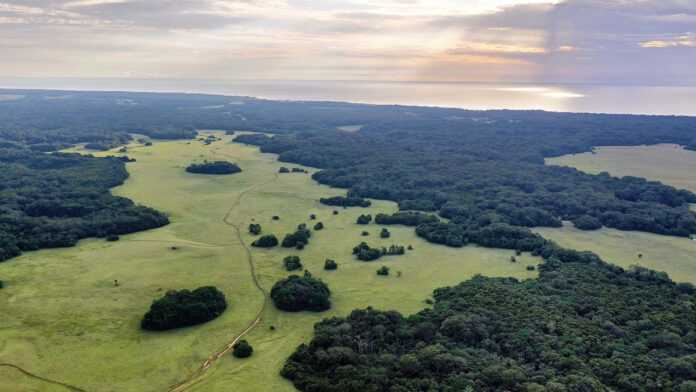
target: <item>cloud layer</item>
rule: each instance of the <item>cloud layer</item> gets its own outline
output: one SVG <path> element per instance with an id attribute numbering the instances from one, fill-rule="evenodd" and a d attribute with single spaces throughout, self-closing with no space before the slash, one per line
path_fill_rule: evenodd
<path id="1" fill-rule="evenodd" d="M 519 0 L 225 0 L 0 0 L 0 75 L 23 77 L 117 77 L 227 79 L 335 79 L 589 82 L 613 83 L 695 83 L 696 77 L 692 64 L 696 62 L 696 2 L 689 0 L 568 0 L 563 2 Z"/>

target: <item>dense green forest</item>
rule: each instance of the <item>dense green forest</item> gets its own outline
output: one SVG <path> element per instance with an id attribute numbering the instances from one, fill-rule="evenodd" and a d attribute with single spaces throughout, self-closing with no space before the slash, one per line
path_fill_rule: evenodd
<path id="1" fill-rule="evenodd" d="M 281 373 L 303 391 L 341 392 L 414 391 L 630 391 L 694 391 L 696 374 L 696 292 L 691 284 L 674 284 L 663 274 L 641 269 L 626 271 L 597 261 L 560 263 L 548 262 L 542 265 L 539 279 L 520 281 L 514 279 L 477 277 L 459 285 L 435 290 L 433 307 L 407 317 L 393 311 L 357 310 L 344 318 L 332 318 L 316 324 L 314 337 L 308 345 L 301 345 L 289 359 Z"/>
<path id="2" fill-rule="evenodd" d="M 44 154 L 21 148 L 0 148 L 0 261 L 19 255 L 23 251 L 54 247 L 66 247 L 75 245 L 79 239 L 90 237 L 103 237 L 129 233 L 163 226 L 169 222 L 167 217 L 152 209 L 135 205 L 131 200 L 111 195 L 109 189 L 122 183 L 128 176 L 123 159 L 115 158 L 102 159 L 74 154 Z"/>

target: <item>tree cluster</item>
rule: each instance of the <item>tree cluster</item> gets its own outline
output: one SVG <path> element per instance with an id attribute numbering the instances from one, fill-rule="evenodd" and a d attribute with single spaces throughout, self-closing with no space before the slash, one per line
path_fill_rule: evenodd
<path id="1" fill-rule="evenodd" d="M 322 281 L 311 276 L 311 274 L 306 270 L 304 276 L 292 275 L 275 283 L 271 291 L 271 298 L 278 309 L 290 312 L 308 311 L 319 312 L 327 310 L 331 307 L 330 297 L 331 293 L 327 285 Z"/>
<path id="2" fill-rule="evenodd" d="M 360 244 L 353 248 L 353 253 L 359 260 L 364 261 L 374 261 L 384 256 L 395 255 L 401 255 L 405 254 L 405 247 L 397 245 L 392 245 L 388 247 L 376 248 L 372 248 L 366 242 L 361 242 Z"/>
<path id="3" fill-rule="evenodd" d="M 271 248 L 276 246 L 280 243 L 279 242 L 276 236 L 272 234 L 268 234 L 270 235 L 265 235 L 256 240 L 257 241 L 252 242 L 252 246 L 254 247 L 265 248 Z"/>
<path id="4" fill-rule="evenodd" d="M 352 197 L 336 196 L 334 197 L 324 198 L 320 198 L 320 203 L 331 206 L 352 207 L 361 207 L 366 208 L 371 206 L 371 202 L 365 199 L 357 197 Z"/>
<path id="5" fill-rule="evenodd" d="M 216 161 L 214 162 L 206 162 L 199 164 L 192 164 L 187 167 L 186 171 L 190 173 L 200 174 L 219 175 L 226 175 L 238 173 L 242 171 L 241 168 L 234 163 L 223 161 Z"/>
<path id="6" fill-rule="evenodd" d="M 360 225 L 367 225 L 372 222 L 372 215 L 368 214 L 362 214 L 357 218 L 356 223 Z"/>
<path id="7" fill-rule="evenodd" d="M 161 298 L 154 301 L 149 310 L 144 316 L 141 323 L 142 329 L 158 331 L 190 326 L 200 324 L 216 318 L 226 310 L 227 304 L 224 294 L 214 287 L 208 286 L 198 288 L 192 291 L 188 290 L 169 291 Z"/>
<path id="8" fill-rule="evenodd" d="M 309 240 L 311 236 L 311 230 L 307 229 L 306 224 L 300 224 L 297 229 L 294 233 L 286 234 L 282 242 L 281 246 L 285 248 L 296 248 L 301 249 L 308 244 Z"/>
<path id="9" fill-rule="evenodd" d="M 287 271 L 294 271 L 301 270 L 303 267 L 301 260 L 299 256 L 286 256 L 283 261 L 284 266 Z"/>

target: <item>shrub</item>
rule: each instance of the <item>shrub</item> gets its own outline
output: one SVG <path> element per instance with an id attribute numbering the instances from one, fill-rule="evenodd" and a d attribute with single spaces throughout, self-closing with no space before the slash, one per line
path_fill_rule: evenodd
<path id="1" fill-rule="evenodd" d="M 319 312 L 327 310 L 332 306 L 329 299 L 331 294 L 329 288 L 325 283 L 318 279 L 313 278 L 307 270 L 303 276 L 292 275 L 275 283 L 271 291 L 271 297 L 276 307 L 281 310 L 290 312 L 307 311 Z"/>
<path id="2" fill-rule="evenodd" d="M 275 235 L 271 234 L 269 235 L 265 235 L 260 238 L 252 243 L 253 248 L 254 247 L 265 248 L 270 248 L 274 247 L 278 245 L 278 240 Z"/>
<path id="3" fill-rule="evenodd" d="M 357 219 L 356 223 L 361 225 L 365 225 L 369 224 L 372 220 L 372 216 L 368 214 L 361 214 Z"/>
<path id="4" fill-rule="evenodd" d="M 361 234 L 361 236 L 368 236 L 371 234 L 367 231 L 362 231 Z"/>
<path id="5" fill-rule="evenodd" d="M 246 358 L 250 357 L 253 353 L 253 347 L 245 340 L 241 340 L 234 344 L 232 353 L 234 357 L 239 358 Z"/>
<path id="6" fill-rule="evenodd" d="M 336 262 L 334 260 L 330 259 L 326 259 L 324 267 L 325 270 L 337 270 L 338 266 Z"/>
<path id="7" fill-rule="evenodd" d="M 388 229 L 384 228 L 383 227 L 380 233 L 380 237 L 383 238 L 390 238 L 391 234 Z"/>
<path id="8" fill-rule="evenodd" d="M 279 173 L 290 173 L 290 170 L 286 167 L 282 167 L 279 169 Z"/>
<path id="9" fill-rule="evenodd" d="M 287 271 L 292 271 L 301 270 L 303 266 L 302 265 L 300 257 L 296 256 L 288 256 L 283 259 L 283 264 Z"/>
<path id="10" fill-rule="evenodd" d="M 281 218 L 280 217 L 276 215 L 277 216 L 273 216 L 272 219 L 272 220 L 277 221 Z"/>
<path id="11" fill-rule="evenodd" d="M 319 231 L 324 229 L 324 226 L 322 222 L 319 222 L 315 224 L 313 228 L 314 228 L 315 231 Z"/>
<path id="12" fill-rule="evenodd" d="M 253 235 L 257 235 L 261 234 L 262 230 L 262 228 L 260 224 L 253 224 L 253 223 L 249 225 L 249 233 Z"/>
<path id="13" fill-rule="evenodd" d="M 383 266 L 377 270 L 377 275 L 384 276 L 388 276 L 390 272 L 390 271 L 389 267 L 385 266 Z"/>
<path id="14" fill-rule="evenodd" d="M 316 214 L 310 214 L 310 220 L 316 220 Z"/>
<path id="15" fill-rule="evenodd" d="M 529 265 L 526 267 L 527 271 L 533 271 L 537 268 L 533 265 Z"/>
<path id="16" fill-rule="evenodd" d="M 185 289 L 178 291 L 169 291 L 161 298 L 154 301 L 149 310 L 144 316 L 141 323 L 142 329 L 158 331 L 200 324 L 211 320 L 222 314 L 228 306 L 224 294 L 214 287 L 206 286 L 190 291 Z"/>

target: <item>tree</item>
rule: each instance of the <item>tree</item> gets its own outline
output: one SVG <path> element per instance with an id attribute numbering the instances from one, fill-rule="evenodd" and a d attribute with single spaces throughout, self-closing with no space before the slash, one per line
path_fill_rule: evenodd
<path id="1" fill-rule="evenodd" d="M 233 351 L 232 353 L 234 357 L 242 359 L 242 358 L 246 358 L 250 357 L 253 353 L 253 347 L 245 340 L 241 340 L 233 345 Z"/>
<path id="2" fill-rule="evenodd" d="M 383 238 L 390 238 L 391 234 L 388 229 L 384 228 L 383 227 L 380 233 L 380 237 Z"/>
<path id="3" fill-rule="evenodd" d="M 262 228 L 260 224 L 255 224 L 253 223 L 249 225 L 249 233 L 253 235 L 257 235 L 261 234 L 262 230 Z"/>
<path id="4" fill-rule="evenodd" d="M 324 224 L 321 222 L 319 222 L 315 224 L 313 228 L 314 228 L 315 231 L 319 231 L 324 229 Z"/>
<path id="5" fill-rule="evenodd" d="M 384 276 L 388 276 L 390 272 L 390 271 L 389 267 L 385 266 L 383 266 L 377 270 L 377 275 Z"/>
<path id="6" fill-rule="evenodd" d="M 201 324 L 217 317 L 225 311 L 227 304 L 224 294 L 214 287 L 207 286 L 198 288 L 192 291 L 187 290 L 169 291 L 161 298 L 154 301 L 149 310 L 144 316 L 141 323 L 142 329 L 158 331 Z"/>
<path id="7" fill-rule="evenodd" d="M 357 222 L 356 223 L 360 225 L 365 225 L 369 224 L 372 220 L 372 216 L 368 214 L 362 214 L 357 218 Z"/>
<path id="8" fill-rule="evenodd" d="M 290 173 L 290 170 L 286 167 L 282 167 L 279 169 L 279 173 L 284 173 L 282 174 L 289 173 Z"/>
<path id="9" fill-rule="evenodd" d="M 271 234 L 267 235 L 265 235 L 260 238 L 252 243 L 253 248 L 254 247 L 265 248 L 270 248 L 274 247 L 278 245 L 278 240 L 275 235 Z"/>
<path id="10" fill-rule="evenodd" d="M 303 268 L 300 257 L 298 256 L 286 256 L 283 261 L 283 264 L 287 271 L 293 271 L 300 270 Z"/>
<path id="11" fill-rule="evenodd" d="M 330 259 L 326 259 L 325 262 L 324 269 L 327 270 L 336 270 L 338 267 L 337 263 L 334 260 Z"/>
<path id="12" fill-rule="evenodd" d="M 331 307 L 331 303 L 329 299 L 331 293 L 328 287 L 325 283 L 318 279 L 312 278 L 314 277 L 306 270 L 304 276 L 292 275 L 275 283 L 271 291 L 271 297 L 275 305 L 278 309 L 291 312 L 306 311 L 320 312 L 327 310 Z"/>

